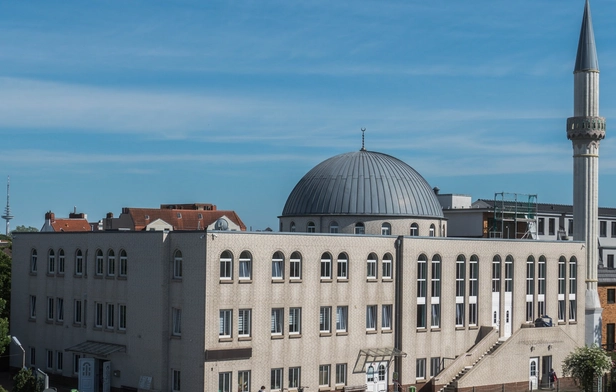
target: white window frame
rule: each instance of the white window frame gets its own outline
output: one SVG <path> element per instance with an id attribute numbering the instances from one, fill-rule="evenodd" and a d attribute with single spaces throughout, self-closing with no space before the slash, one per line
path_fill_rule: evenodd
<path id="1" fill-rule="evenodd" d="M 284 257 L 281 252 L 277 252 L 273 255 L 272 260 L 272 280 L 283 280 L 284 278 Z"/>
<path id="2" fill-rule="evenodd" d="M 391 304 L 382 305 L 381 330 L 391 330 L 392 328 L 392 312 L 393 308 Z"/>
<path id="3" fill-rule="evenodd" d="M 389 223 L 385 222 L 384 222 L 381 227 L 381 235 L 386 236 L 391 235 L 391 226 Z"/>
<path id="4" fill-rule="evenodd" d="M 37 258 L 38 258 L 36 249 L 32 249 L 31 251 L 30 260 L 30 272 L 33 273 L 37 273 L 37 267 L 38 269 L 37 262 Z"/>
<path id="5" fill-rule="evenodd" d="M 272 335 L 283 335 L 284 327 L 284 308 L 271 308 L 271 326 L 270 330 Z"/>
<path id="6" fill-rule="evenodd" d="M 218 383 L 218 392 L 232 392 L 232 372 L 219 372 Z"/>
<path id="7" fill-rule="evenodd" d="M 331 333 L 331 309 L 333 309 L 329 306 L 322 306 L 321 308 L 320 306 L 319 319 L 319 327 L 320 333 Z"/>
<path id="8" fill-rule="evenodd" d="M 38 298 L 34 295 L 30 295 L 30 299 L 29 304 L 30 302 L 29 314 L 29 318 L 32 319 L 36 319 L 36 298 Z"/>
<path id="9" fill-rule="evenodd" d="M 290 264 L 289 279 L 292 280 L 301 280 L 302 276 L 302 263 L 301 254 L 298 253 L 300 252 L 294 252 L 291 256 L 290 260 Z"/>
<path id="10" fill-rule="evenodd" d="M 57 351 L 56 354 L 56 370 L 58 371 L 62 371 L 63 369 L 63 352 L 59 351 Z"/>
<path id="11" fill-rule="evenodd" d="M 331 255 L 327 254 L 329 253 L 325 253 L 321 256 L 320 267 L 320 278 L 323 280 L 328 280 L 332 278 L 332 260 Z"/>
<path id="12" fill-rule="evenodd" d="M 337 279 L 340 280 L 347 280 L 348 278 L 348 257 L 346 253 L 342 253 L 338 255 L 337 264 Z"/>
<path id="13" fill-rule="evenodd" d="M 378 263 L 378 259 L 376 255 L 374 253 L 370 253 L 368 257 L 366 263 L 366 276 L 368 280 L 376 280 L 377 278 Z"/>
<path id="14" fill-rule="evenodd" d="M 51 370 L 53 369 L 54 355 L 54 351 L 52 350 L 47 349 L 46 352 L 46 368 Z"/>
<path id="15" fill-rule="evenodd" d="M 376 330 L 377 326 L 378 318 L 378 310 L 377 305 L 367 305 L 366 308 L 366 330 L 368 331 L 372 331 Z"/>
<path id="16" fill-rule="evenodd" d="M 416 379 L 418 380 L 422 380 L 426 378 L 426 358 L 417 358 L 416 361 Z"/>
<path id="17" fill-rule="evenodd" d="M 270 383 L 270 387 L 271 391 L 282 391 L 283 385 L 283 368 L 273 368 L 272 370 L 271 368 Z"/>
<path id="18" fill-rule="evenodd" d="M 346 385 L 347 381 L 347 364 L 345 363 L 343 364 L 336 364 L 336 378 L 335 383 L 337 386 L 340 385 Z"/>
<path id="19" fill-rule="evenodd" d="M 393 273 L 393 261 L 392 257 L 389 253 L 385 255 L 384 254 L 382 261 L 382 279 L 392 279 Z"/>
<path id="20" fill-rule="evenodd" d="M 113 250 L 109 250 L 107 257 L 107 276 L 111 277 L 116 275 L 115 274 L 116 269 L 115 258 L 115 254 Z"/>
<path id="21" fill-rule="evenodd" d="M 289 368 L 288 381 L 288 388 L 297 388 L 301 386 L 301 367 L 291 367 Z"/>
<path id="22" fill-rule="evenodd" d="M 238 379 L 238 392 L 250 392 L 251 390 L 251 371 L 249 370 L 242 370 L 237 372 Z"/>
<path id="23" fill-rule="evenodd" d="M 58 274 L 64 274 L 65 272 L 65 254 L 63 249 L 59 249 L 58 254 Z"/>
<path id="24" fill-rule="evenodd" d="M 253 267 L 252 258 L 252 254 L 246 251 L 245 251 L 240 254 L 239 263 L 239 280 L 252 280 L 252 265 Z"/>
<path id="25" fill-rule="evenodd" d="M 54 311 L 55 299 L 52 297 L 47 297 L 47 320 L 50 321 L 54 321 Z"/>
<path id="26" fill-rule="evenodd" d="M 104 319 L 103 307 L 103 303 L 99 302 L 95 302 L 94 324 L 95 329 L 96 328 L 101 328 L 103 327 Z"/>
<path id="27" fill-rule="evenodd" d="M 331 365 L 319 365 L 319 388 L 324 387 L 329 387 L 331 384 Z"/>
<path id="28" fill-rule="evenodd" d="M 48 252 L 48 258 L 47 273 L 50 274 L 54 274 L 55 272 L 55 254 L 52 248 Z"/>
<path id="29" fill-rule="evenodd" d="M 96 252 L 95 269 L 95 275 L 98 276 L 102 276 L 104 273 L 104 258 L 102 250 L 98 249 Z"/>
<path id="30" fill-rule="evenodd" d="M 177 369 L 172 369 L 171 385 L 172 389 L 173 392 L 180 392 L 181 390 L 181 371 Z"/>
<path id="31" fill-rule="evenodd" d="M 219 338 L 232 338 L 232 324 L 233 316 L 232 318 L 233 313 L 232 309 L 221 309 L 219 312 Z"/>
<path id="32" fill-rule="evenodd" d="M 183 256 L 181 251 L 177 250 L 174 255 L 173 268 L 173 279 L 180 280 L 183 278 Z"/>
<path id="33" fill-rule="evenodd" d="M 84 275 L 83 274 L 84 267 L 83 258 L 83 253 L 79 248 L 75 253 L 75 275 L 80 276 Z"/>
<path id="34" fill-rule="evenodd" d="M 56 321 L 61 322 L 65 321 L 64 320 L 64 302 L 63 298 L 56 298 Z"/>
<path id="35" fill-rule="evenodd" d="M 126 330 L 127 320 L 127 306 L 124 304 L 118 304 L 118 330 L 124 331 Z"/>
<path id="36" fill-rule="evenodd" d="M 238 312 L 238 337 L 251 337 L 251 309 L 240 309 Z"/>
<path id="37" fill-rule="evenodd" d="M 232 280 L 233 276 L 233 258 L 231 257 L 223 257 L 223 255 L 227 252 L 223 252 L 223 254 L 221 254 L 219 266 L 220 266 L 220 280 Z M 230 255 L 230 251 L 228 254 Z"/>
<path id="38" fill-rule="evenodd" d="M 336 331 L 339 332 L 347 332 L 348 330 L 348 306 L 338 306 L 336 310 Z"/>
<path id="39" fill-rule="evenodd" d="M 290 307 L 289 310 L 289 335 L 296 335 L 301 334 L 301 307 Z"/>
<path id="40" fill-rule="evenodd" d="M 127 277 L 128 267 L 128 258 L 125 250 L 121 250 L 120 255 L 119 276 L 122 277 Z"/>
<path id="41" fill-rule="evenodd" d="M 83 320 L 82 301 L 80 300 L 74 300 L 73 313 L 73 323 L 76 324 L 82 324 Z"/>
<path id="42" fill-rule="evenodd" d="M 108 329 L 114 329 L 115 325 L 115 304 L 111 303 L 107 303 L 106 325 L 107 330 Z"/>

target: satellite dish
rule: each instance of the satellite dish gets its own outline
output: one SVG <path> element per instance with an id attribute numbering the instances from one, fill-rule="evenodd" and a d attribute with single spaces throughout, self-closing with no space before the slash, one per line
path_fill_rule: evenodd
<path id="1" fill-rule="evenodd" d="M 223 231 L 228 230 L 228 224 L 227 220 L 223 218 L 219 218 L 215 223 L 214 228 L 216 229 L 214 230 L 219 230 Z"/>

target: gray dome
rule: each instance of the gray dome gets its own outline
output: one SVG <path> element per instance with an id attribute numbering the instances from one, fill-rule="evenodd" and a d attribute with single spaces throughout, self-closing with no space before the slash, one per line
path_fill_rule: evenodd
<path id="1" fill-rule="evenodd" d="M 394 157 L 381 153 L 362 150 L 335 156 L 324 161 L 313 168 L 299 181 L 288 198 L 281 216 L 324 215 L 403 215 L 408 216 L 443 217 L 442 209 L 434 192 L 424 178 L 410 166 Z"/>

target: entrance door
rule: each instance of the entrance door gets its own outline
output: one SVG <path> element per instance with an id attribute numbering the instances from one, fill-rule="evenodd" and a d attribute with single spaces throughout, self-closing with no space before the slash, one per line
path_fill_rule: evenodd
<path id="1" fill-rule="evenodd" d="M 386 363 L 383 362 L 378 365 L 377 379 L 378 377 L 377 384 L 377 392 L 386 392 L 388 383 L 387 382 L 387 370 Z"/>
<path id="2" fill-rule="evenodd" d="M 102 392 L 110 392 L 111 390 L 111 363 L 110 361 L 107 361 L 103 362 L 103 385 Z"/>
<path id="3" fill-rule="evenodd" d="M 366 374 L 366 378 L 367 392 L 386 392 L 388 388 L 388 371 L 387 362 L 377 362 L 373 363 L 370 363 L 367 369 Z"/>
<path id="4" fill-rule="evenodd" d="M 96 392 L 95 387 L 95 379 L 96 375 L 95 368 L 95 358 L 80 358 L 79 361 L 78 386 L 79 391 L 84 392 Z"/>
<path id="5" fill-rule="evenodd" d="M 539 361 L 537 357 L 534 357 L 529 359 L 529 387 L 530 391 L 538 389 L 538 363 Z"/>
<path id="6" fill-rule="evenodd" d="M 551 387 L 549 380 L 549 375 L 552 368 L 552 356 L 543 356 L 542 359 L 542 363 L 540 384 L 542 387 L 546 386 Z"/>

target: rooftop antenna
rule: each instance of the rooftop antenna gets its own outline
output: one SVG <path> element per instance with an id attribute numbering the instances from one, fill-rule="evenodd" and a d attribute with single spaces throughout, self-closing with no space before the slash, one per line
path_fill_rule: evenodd
<path id="1" fill-rule="evenodd" d="M 362 146 L 360 151 L 366 151 L 364 144 L 364 140 L 365 138 L 364 139 L 366 129 L 365 128 L 361 128 L 362 134 Z"/>
<path id="2" fill-rule="evenodd" d="M 7 176 L 7 203 L 5 209 L 5 214 L 0 217 L 6 221 L 6 234 L 8 237 L 10 230 L 10 220 L 14 218 L 11 214 L 10 211 L 10 176 Z"/>

